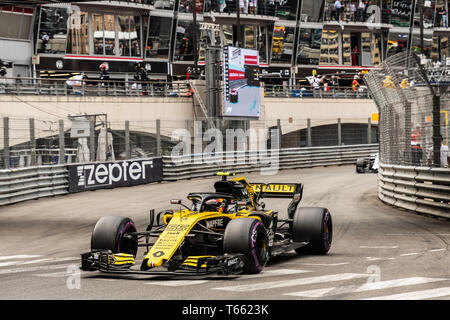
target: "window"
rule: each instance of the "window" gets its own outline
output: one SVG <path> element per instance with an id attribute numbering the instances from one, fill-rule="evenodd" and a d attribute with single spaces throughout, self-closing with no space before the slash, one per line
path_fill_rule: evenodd
<path id="1" fill-rule="evenodd" d="M 267 42 L 268 33 L 267 35 L 268 27 L 257 26 L 257 48 L 259 52 L 260 62 L 261 63 L 268 63 L 267 46 L 268 40 Z"/>
<path id="2" fill-rule="evenodd" d="M 136 17 L 127 15 L 118 15 L 118 27 L 119 49 L 119 55 L 122 56 L 133 57 L 137 57 L 141 56 L 140 41 L 140 17 Z"/>
<path id="3" fill-rule="evenodd" d="M 185 20 L 179 20 L 176 32 L 175 50 L 174 55 L 174 60 L 179 61 L 194 61 L 194 45 L 193 41 L 194 31 L 193 22 Z M 200 35 L 197 33 L 197 39 L 200 39 Z"/>
<path id="4" fill-rule="evenodd" d="M 408 35 L 408 31 L 404 32 L 406 33 L 394 32 L 389 32 L 389 35 L 387 47 L 386 57 L 389 57 L 397 53 L 403 52 L 407 49 Z"/>
<path id="5" fill-rule="evenodd" d="M 115 27 L 115 15 L 105 15 L 98 13 L 93 13 L 93 32 L 94 54 L 99 55 L 115 55 L 116 53 L 115 46 L 116 48 L 115 38 L 116 40 Z"/>
<path id="6" fill-rule="evenodd" d="M 34 10 L 30 8 L 16 7 L 10 7 L 4 6 L 0 8 L 0 37 L 15 39 L 29 40 L 31 23 L 32 21 Z"/>
<path id="7" fill-rule="evenodd" d="M 256 49 L 256 38 L 255 33 L 256 27 L 252 25 L 248 25 L 244 26 L 244 36 L 245 34 L 244 41 L 244 47 L 247 49 Z"/>
<path id="8" fill-rule="evenodd" d="M 411 10 L 412 4 L 412 0 L 387 0 L 386 2 L 387 8 L 391 9 L 390 10 L 391 16 L 391 22 L 394 26 L 403 27 L 409 27 L 410 25 Z"/>
<path id="9" fill-rule="evenodd" d="M 146 57 L 151 58 L 168 59 L 169 55 L 170 41 L 172 27 L 172 23 L 173 19 L 168 17 L 151 16 L 150 18 L 148 30 L 148 36 L 146 46 Z"/>
<path id="10" fill-rule="evenodd" d="M 319 65 L 322 29 L 307 29 L 301 28 L 299 35 L 299 40 L 297 56 L 297 64 L 302 65 Z"/>
<path id="11" fill-rule="evenodd" d="M 320 55 L 320 65 L 335 65 L 339 64 L 339 35 L 337 31 L 333 30 L 323 30 L 322 35 L 322 39 Z"/>
<path id="12" fill-rule="evenodd" d="M 292 59 L 294 40 L 294 34 L 295 28 L 291 27 L 283 26 L 279 26 L 275 25 L 273 30 L 272 51 L 271 63 L 277 63 L 290 64 Z"/>
<path id="13" fill-rule="evenodd" d="M 39 31 L 37 43 L 37 53 L 44 53 L 63 54 L 65 53 L 65 49 L 67 34 L 67 23 L 69 15 L 67 8 L 46 7 L 44 5 L 41 9 Z"/>
<path id="14" fill-rule="evenodd" d="M 145 2 L 148 4 L 152 5 L 157 9 L 173 9 L 175 0 L 146 0 Z"/>
<path id="15" fill-rule="evenodd" d="M 381 34 L 374 33 L 370 32 L 361 32 L 361 66 L 375 66 L 381 64 Z"/>
<path id="16" fill-rule="evenodd" d="M 282 1 L 278 1 L 278 3 L 276 7 L 276 16 L 284 20 L 296 20 L 297 14 L 297 6 L 299 1 L 295 0 L 284 0 Z"/>
<path id="17" fill-rule="evenodd" d="M 302 3 L 301 15 L 300 18 L 301 22 L 322 22 L 323 20 L 324 10 L 324 6 L 325 0 L 303 0 Z"/>
<path id="18" fill-rule="evenodd" d="M 179 12 L 184 13 L 192 13 L 192 5 L 193 0 L 180 0 L 179 3 Z M 204 1 L 202 0 L 197 0 L 196 3 L 196 13 L 200 14 L 201 13 L 203 12 Z"/>
<path id="19" fill-rule="evenodd" d="M 69 24 L 70 28 L 69 31 L 69 35 L 67 43 L 67 53 L 87 55 L 90 54 L 89 45 L 89 13 L 85 12 L 80 12 L 77 22 L 73 21 Z"/>

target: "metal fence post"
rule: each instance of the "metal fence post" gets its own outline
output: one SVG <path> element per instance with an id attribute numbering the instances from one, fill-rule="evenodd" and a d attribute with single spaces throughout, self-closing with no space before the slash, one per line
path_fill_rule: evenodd
<path id="1" fill-rule="evenodd" d="M 36 148 L 35 129 L 35 122 L 34 118 L 30 118 L 29 121 L 30 147 L 31 150 L 30 155 L 31 159 L 30 164 L 31 166 L 35 166 L 36 164 Z"/>
<path id="2" fill-rule="evenodd" d="M 57 163 L 62 164 L 66 163 L 65 162 L 65 148 L 64 129 L 64 120 L 59 120 L 59 162 Z"/>
<path id="3" fill-rule="evenodd" d="M 338 146 L 341 146 L 342 144 L 342 129 L 341 118 L 338 118 L 337 121 L 338 137 Z"/>
<path id="4" fill-rule="evenodd" d="M 371 119 L 369 116 L 368 120 L 367 133 L 367 143 L 370 144 L 371 144 L 372 140 L 372 132 L 371 134 L 372 128 Z"/>
<path id="5" fill-rule="evenodd" d="M 160 119 L 156 119 L 156 154 L 157 156 L 161 156 L 161 136 Z"/>
<path id="6" fill-rule="evenodd" d="M 307 121 L 307 145 L 308 147 L 312 147 L 312 142 L 311 125 L 311 119 L 308 118 Z"/>
<path id="7" fill-rule="evenodd" d="M 4 116 L 3 121 L 3 131 L 4 139 L 3 137 L 4 142 L 3 157 L 4 165 L 4 169 L 9 169 L 10 167 L 10 156 L 9 137 L 9 118 Z"/>
<path id="8" fill-rule="evenodd" d="M 125 151 L 126 159 L 130 159 L 131 157 L 131 152 L 130 137 L 129 120 L 126 120 L 125 123 Z"/>
<path id="9" fill-rule="evenodd" d="M 282 145 L 282 136 L 281 125 L 281 121 L 282 120 L 278 119 L 277 120 L 278 140 L 279 146 L 281 149 Z"/>
<path id="10" fill-rule="evenodd" d="M 95 121 L 95 117 L 91 117 L 90 122 L 90 132 L 89 143 L 90 157 L 90 161 L 95 161 Z"/>

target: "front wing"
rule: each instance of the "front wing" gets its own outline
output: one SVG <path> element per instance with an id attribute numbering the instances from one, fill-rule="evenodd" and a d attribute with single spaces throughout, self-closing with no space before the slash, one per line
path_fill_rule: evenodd
<path id="1" fill-rule="evenodd" d="M 195 276 L 201 276 L 213 274 L 224 275 L 240 274 L 243 270 L 244 264 L 244 254 L 226 254 L 218 256 L 192 257 L 188 257 L 183 261 L 173 259 L 167 263 L 167 268 L 163 267 L 147 270 L 141 270 L 133 268 L 135 264 L 133 255 L 123 254 L 114 254 L 110 251 L 102 250 L 97 250 L 81 254 L 81 269 L 84 271 L 99 271 L 107 273 L 126 274 L 166 275 L 180 276 L 184 275 Z"/>

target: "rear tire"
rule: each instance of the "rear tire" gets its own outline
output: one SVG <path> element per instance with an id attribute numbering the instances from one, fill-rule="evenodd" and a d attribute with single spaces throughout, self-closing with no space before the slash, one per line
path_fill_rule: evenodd
<path id="1" fill-rule="evenodd" d="M 293 220 L 292 233 L 294 236 L 294 241 L 299 242 L 308 242 L 308 244 L 300 248 L 296 249 L 297 253 L 317 254 L 322 255 L 326 254 L 330 249 L 332 241 L 333 229 L 331 215 L 327 208 L 306 207 L 296 209 Z"/>
<path id="2" fill-rule="evenodd" d="M 131 236 L 130 233 L 138 231 L 132 220 L 129 218 L 118 216 L 104 216 L 98 220 L 94 228 L 91 239 L 91 250 L 99 249 L 106 250 L 110 250 L 114 253 L 123 253 L 132 254 L 135 258 L 137 251 L 137 236 Z"/>
<path id="3" fill-rule="evenodd" d="M 239 253 L 245 255 L 244 264 L 244 273 L 256 274 L 262 271 L 268 259 L 268 236 L 263 224 L 259 220 L 250 218 L 239 218 L 230 221 L 225 229 L 223 243 L 223 253 Z"/>

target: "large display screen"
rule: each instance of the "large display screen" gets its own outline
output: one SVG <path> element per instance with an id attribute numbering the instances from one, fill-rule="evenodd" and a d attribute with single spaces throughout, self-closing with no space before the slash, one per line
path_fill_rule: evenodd
<path id="1" fill-rule="evenodd" d="M 234 47 L 224 47 L 224 104 L 223 115 L 233 117 L 246 117 L 259 118 L 260 114 L 260 93 L 259 70 L 259 54 L 257 50 L 253 50 Z"/>

